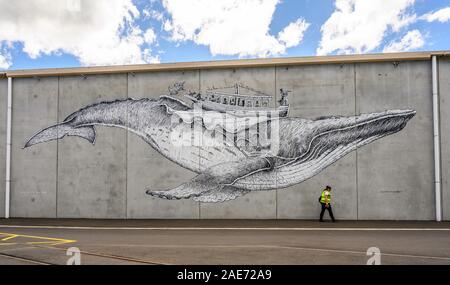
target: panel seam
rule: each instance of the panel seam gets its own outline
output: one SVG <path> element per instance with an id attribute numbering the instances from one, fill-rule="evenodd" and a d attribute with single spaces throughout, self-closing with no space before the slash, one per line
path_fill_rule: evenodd
<path id="1" fill-rule="evenodd" d="M 125 215 L 125 219 L 128 219 L 128 136 L 129 118 L 128 105 L 127 103 L 126 121 L 125 142 Z M 129 73 L 127 73 L 126 76 L 126 100 L 130 99 L 129 98 Z"/>
<path id="2" fill-rule="evenodd" d="M 278 219 L 278 181 L 277 175 L 275 175 L 276 179 L 275 183 L 276 187 L 275 192 L 275 219 Z M 275 101 L 274 103 L 276 109 L 276 105 L 277 99 L 276 101 L 277 91 L 277 68 L 278 67 L 274 66 L 274 97 Z"/>
<path id="3" fill-rule="evenodd" d="M 58 218 L 58 201 L 59 181 L 59 141 L 57 138 L 56 143 L 56 178 L 55 185 L 56 183 L 55 208 L 55 217 Z M 57 79 L 57 98 L 56 119 L 56 123 L 59 124 L 59 111 L 60 105 L 59 107 L 60 87 L 60 76 L 58 76 Z M 57 127 L 57 137 L 59 137 L 59 130 Z"/>
<path id="4" fill-rule="evenodd" d="M 201 69 L 198 69 L 198 92 L 201 93 Z M 201 201 L 199 201 L 198 204 L 198 218 L 199 220 L 202 219 L 201 216 Z M 201 161 L 200 156 L 199 154 L 199 160 L 198 162 L 200 166 Z M 199 151 L 200 153 L 200 148 Z"/>

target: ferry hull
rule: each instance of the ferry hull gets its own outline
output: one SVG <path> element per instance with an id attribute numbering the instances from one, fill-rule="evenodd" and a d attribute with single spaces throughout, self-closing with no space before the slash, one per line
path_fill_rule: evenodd
<path id="1" fill-rule="evenodd" d="M 269 115 L 273 117 L 277 116 L 280 117 L 285 117 L 288 115 L 289 105 L 285 106 L 280 106 L 277 108 L 273 108 L 255 107 L 251 108 L 233 105 L 224 105 L 224 104 L 207 101 L 199 100 L 190 96 L 186 96 L 190 99 L 201 106 L 203 110 L 211 111 L 215 111 L 224 113 L 228 113 L 235 116 L 240 117 L 259 116 L 263 115 L 265 116 Z"/>

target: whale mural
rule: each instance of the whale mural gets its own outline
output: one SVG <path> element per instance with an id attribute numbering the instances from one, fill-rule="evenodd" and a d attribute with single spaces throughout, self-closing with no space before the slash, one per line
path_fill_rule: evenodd
<path id="1" fill-rule="evenodd" d="M 274 109 L 269 108 L 267 102 L 270 98 L 259 92 L 250 96 L 240 94 L 238 89 L 246 86 L 235 85 L 237 92 L 231 94 L 215 90 L 205 94 L 190 92 L 186 96 L 194 102 L 188 103 L 178 98 L 179 92 L 184 90 L 183 83 L 177 83 L 169 88 L 169 95 L 163 95 L 156 99 L 128 99 L 97 103 L 85 107 L 71 114 L 60 123 L 43 129 L 26 141 L 24 148 L 37 144 L 70 136 L 78 136 L 94 144 L 96 137 L 95 127 L 103 126 L 124 128 L 138 136 L 163 156 L 181 166 L 198 174 L 192 179 L 173 189 L 167 190 L 146 189 L 146 193 L 152 196 L 168 199 L 177 199 L 190 198 L 196 201 L 207 202 L 221 202 L 234 199 L 253 191 L 261 191 L 285 188 L 302 182 L 312 177 L 342 157 L 356 149 L 376 140 L 401 131 L 415 114 L 415 110 L 390 110 L 353 116 L 334 116 L 311 119 L 287 116 L 288 104 L 287 97 L 288 91 L 281 89 L 280 107 Z M 227 108 L 215 109 L 212 103 L 225 104 Z"/>

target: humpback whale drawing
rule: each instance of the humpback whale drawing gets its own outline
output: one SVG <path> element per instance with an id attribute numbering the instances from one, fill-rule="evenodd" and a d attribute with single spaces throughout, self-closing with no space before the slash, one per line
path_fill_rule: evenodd
<path id="1" fill-rule="evenodd" d="M 83 108 L 71 114 L 61 123 L 43 129 L 29 139 L 25 144 L 24 148 L 40 143 L 58 139 L 68 136 L 77 136 L 85 139 L 94 144 L 96 136 L 95 126 L 106 126 L 124 128 L 140 137 L 163 156 L 183 167 L 197 173 L 196 177 L 171 190 L 148 189 L 146 193 L 153 196 L 169 199 L 191 198 L 203 202 L 221 202 L 233 199 L 250 192 L 283 188 L 305 181 L 350 152 L 373 141 L 400 131 L 415 114 L 415 110 L 391 110 L 354 116 L 343 116 L 323 117 L 312 120 L 296 117 L 279 117 L 263 116 L 255 118 L 241 118 L 230 116 L 224 119 L 221 113 L 199 111 L 173 96 L 162 95 L 157 99 L 128 99 L 97 103 Z M 192 134 L 195 129 L 199 139 L 204 144 L 192 143 Z M 257 138 L 252 137 L 252 129 Z M 253 138 L 258 143 L 251 143 Z M 190 143 L 183 143 L 187 139 Z"/>

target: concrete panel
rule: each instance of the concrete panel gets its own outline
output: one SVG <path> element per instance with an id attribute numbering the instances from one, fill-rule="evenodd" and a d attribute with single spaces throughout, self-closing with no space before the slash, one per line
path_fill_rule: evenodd
<path id="1" fill-rule="evenodd" d="M 53 77 L 39 78 L 13 79 L 12 131 L 11 194 L 11 217 L 43 217 L 47 218 L 56 217 L 56 175 L 57 153 L 57 142 L 54 141 L 24 149 L 22 149 L 26 140 L 43 128 L 57 123 L 58 78 Z"/>
<path id="2" fill-rule="evenodd" d="M 277 68 L 276 76 L 277 90 L 281 88 L 291 90 L 289 97 L 290 108 L 289 117 L 315 118 L 320 116 L 337 115 L 355 115 L 355 107 L 354 64 L 345 65 L 322 65 L 318 66 L 284 67 Z M 357 219 L 356 154 L 352 152 L 317 175 L 301 183 L 285 189 L 278 189 L 278 212 L 277 217 L 281 219 L 318 219 L 320 212 L 320 205 L 317 200 L 326 184 L 333 187 L 333 211 L 336 219 Z"/>
<path id="3" fill-rule="evenodd" d="M 125 130 L 117 128 L 96 126 L 97 133 L 95 146 L 80 137 L 67 137 L 58 141 L 58 180 L 57 213 L 58 217 L 63 218 L 75 217 L 80 218 L 126 218 L 126 140 L 127 134 Z M 127 74 L 116 74 L 108 75 L 65 77 L 59 78 L 59 105 L 58 122 L 62 121 L 71 113 L 81 108 L 94 103 L 119 99 L 125 99 L 127 95 Z"/>
<path id="4" fill-rule="evenodd" d="M 357 112 L 367 112 L 380 111 L 388 109 L 413 109 L 417 111 L 416 115 L 401 132 L 381 139 L 359 149 L 357 153 L 358 183 L 358 205 L 359 219 L 419 220 L 427 220 L 434 219 L 433 161 L 432 107 L 431 86 L 431 69 L 430 62 L 402 62 L 398 66 L 392 63 L 362 63 L 356 65 Z"/>
<path id="5" fill-rule="evenodd" d="M 444 220 L 450 220 L 450 126 L 449 121 L 450 123 L 450 60 L 446 59 L 439 59 L 439 83 L 440 105 L 440 116 L 441 142 L 442 184 L 442 193 L 443 215 Z"/>
<path id="6" fill-rule="evenodd" d="M 276 219 L 276 197 L 277 193 L 274 189 L 273 191 L 253 191 L 246 195 L 233 200 L 220 203 L 201 203 L 200 218 L 205 219 Z M 249 68 L 244 69 L 202 70 L 200 74 L 200 84 L 202 92 L 205 92 L 208 88 L 233 86 L 235 83 L 239 82 L 261 92 L 274 96 L 272 103 L 274 107 L 276 90 L 275 87 L 275 68 Z"/>
<path id="7" fill-rule="evenodd" d="M 163 190 L 173 188 L 193 178 L 196 174 L 172 162 L 165 158 L 135 134 L 128 133 L 128 148 L 127 163 L 128 167 L 127 192 L 127 218 L 179 218 L 194 219 L 199 217 L 199 203 L 189 199 L 175 200 L 167 200 L 150 196 L 145 194 L 145 190 L 150 189 Z M 168 93 L 168 87 L 176 82 L 185 81 L 184 86 L 186 90 L 199 91 L 199 82 L 198 71 L 190 71 L 188 72 L 164 72 L 129 75 L 128 86 L 128 93 L 129 97 L 137 99 L 144 98 L 157 98 L 161 95 Z M 177 99 L 184 99 L 180 94 Z"/>
<path id="8" fill-rule="evenodd" d="M 0 143 L 0 184 L 1 182 L 0 189 L 0 218 L 5 216 L 5 171 L 6 149 L 6 135 L 7 113 L 7 79 L 0 79 Z"/>

